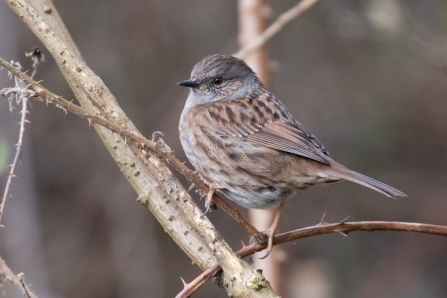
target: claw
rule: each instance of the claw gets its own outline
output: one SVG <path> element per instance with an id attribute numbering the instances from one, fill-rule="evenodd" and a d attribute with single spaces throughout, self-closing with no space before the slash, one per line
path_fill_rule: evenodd
<path id="1" fill-rule="evenodd" d="M 207 206 L 209 207 L 206 207 L 206 209 L 200 216 L 200 217 L 204 217 L 206 215 L 210 212 L 212 211 L 212 210 L 211 206 Z"/>
<path id="2" fill-rule="evenodd" d="M 212 183 L 208 185 L 210 189 L 208 193 L 207 197 L 205 201 L 205 206 L 206 210 L 205 211 L 201 216 L 202 217 L 206 215 L 208 213 L 213 209 L 218 209 L 213 201 L 213 197 L 216 190 L 222 188 L 221 186 L 215 183 Z"/>
<path id="3" fill-rule="evenodd" d="M 268 240 L 268 244 L 266 250 L 266 254 L 262 257 L 259 259 L 264 259 L 268 257 L 270 254 L 272 250 L 273 246 L 273 238 L 276 232 L 278 221 L 277 223 L 276 218 L 277 216 L 279 220 L 279 215 L 275 216 L 275 219 L 272 225 L 267 232 L 268 232 L 267 237 L 268 237 L 267 242 Z M 277 214 L 281 212 L 280 211 L 279 209 Z"/>
<path id="4" fill-rule="evenodd" d="M 271 252 L 272 251 L 267 249 L 267 251 L 266 255 L 265 255 L 262 257 L 258 259 L 264 259 L 268 257 L 270 254 Z"/>

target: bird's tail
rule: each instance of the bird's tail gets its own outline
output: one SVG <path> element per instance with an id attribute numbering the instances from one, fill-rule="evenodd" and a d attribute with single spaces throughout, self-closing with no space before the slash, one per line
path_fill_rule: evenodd
<path id="1" fill-rule="evenodd" d="M 407 197 L 406 194 L 390 186 L 364 175 L 351 170 L 331 160 L 331 167 L 328 172 L 332 175 L 336 176 L 342 179 L 346 180 L 365 186 L 383 194 L 389 197 Z"/>

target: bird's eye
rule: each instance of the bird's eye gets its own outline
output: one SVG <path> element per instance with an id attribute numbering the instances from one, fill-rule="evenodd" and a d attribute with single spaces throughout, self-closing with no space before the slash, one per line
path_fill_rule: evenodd
<path id="1" fill-rule="evenodd" d="M 215 77 L 213 80 L 213 84 L 219 86 L 217 85 L 221 85 L 223 82 L 223 78 L 221 77 Z"/>

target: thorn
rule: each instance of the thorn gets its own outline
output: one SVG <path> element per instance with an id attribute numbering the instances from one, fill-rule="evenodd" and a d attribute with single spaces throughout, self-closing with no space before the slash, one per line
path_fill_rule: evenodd
<path id="1" fill-rule="evenodd" d="M 262 259 L 261 260 L 266 258 L 270 255 L 271 251 L 272 250 L 267 250 L 267 251 L 266 255 L 258 259 Z"/>
<path id="2" fill-rule="evenodd" d="M 212 211 L 211 205 L 207 207 L 204 213 L 202 213 L 200 217 L 202 218 L 203 217 L 208 214 L 208 213 Z"/>
<path id="3" fill-rule="evenodd" d="M 187 191 L 188 191 L 188 192 L 193 190 L 195 188 L 195 184 L 193 182 L 189 187 Z"/>
<path id="4" fill-rule="evenodd" d="M 348 237 L 348 234 L 342 231 L 338 230 L 333 230 L 335 231 L 343 236 Z"/>
<path id="5" fill-rule="evenodd" d="M 329 223 L 324 220 L 324 219 L 326 215 L 326 213 L 325 211 L 320 221 L 317 225 L 318 226 L 323 226 L 328 224 Z"/>
<path id="6" fill-rule="evenodd" d="M 247 247 L 241 239 L 242 249 L 243 249 Z"/>
<path id="7" fill-rule="evenodd" d="M 340 222 L 339 221 L 338 225 L 342 225 L 346 223 L 345 222 L 351 217 L 351 215 L 347 217 Z"/>
<path id="8" fill-rule="evenodd" d="M 88 118 L 88 119 L 89 126 L 90 128 L 92 123 L 90 118 Z"/>
<path id="9" fill-rule="evenodd" d="M 180 278 L 183 284 L 184 288 L 187 288 L 188 286 L 188 285 L 181 276 Z"/>

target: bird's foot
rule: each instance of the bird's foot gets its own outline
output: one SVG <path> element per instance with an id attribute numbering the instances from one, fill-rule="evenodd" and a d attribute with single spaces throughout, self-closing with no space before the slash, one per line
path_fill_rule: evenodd
<path id="1" fill-rule="evenodd" d="M 281 212 L 284 206 L 285 202 L 281 202 L 277 209 L 273 222 L 269 229 L 264 233 L 258 233 L 260 234 L 267 238 L 267 241 L 265 241 L 265 238 L 261 240 L 263 240 L 263 244 L 265 244 L 265 242 L 267 242 L 266 255 L 265 255 L 259 259 L 264 259 L 268 257 L 272 250 L 273 246 L 273 238 L 276 233 Z"/>
<path id="2" fill-rule="evenodd" d="M 217 189 L 219 189 L 223 188 L 223 187 L 216 183 L 210 183 L 209 186 L 210 189 L 208 193 L 207 197 L 205 201 L 205 210 L 203 214 L 200 216 L 202 217 L 204 216 L 213 210 L 213 209 L 216 210 L 217 208 L 216 204 L 213 201 L 214 194 Z"/>

